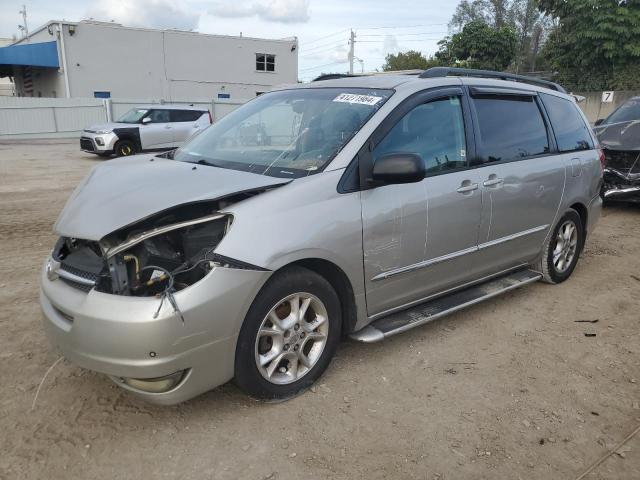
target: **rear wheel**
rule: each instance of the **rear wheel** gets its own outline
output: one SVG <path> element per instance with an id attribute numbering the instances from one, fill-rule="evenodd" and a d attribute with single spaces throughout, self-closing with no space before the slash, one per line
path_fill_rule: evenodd
<path id="1" fill-rule="evenodd" d="M 129 140 L 119 140 L 116 144 L 114 149 L 116 156 L 125 156 L 134 155 L 137 151 L 136 146 L 134 142 Z"/>
<path id="2" fill-rule="evenodd" d="M 584 227 L 578 213 L 574 210 L 570 209 L 561 218 L 554 229 L 545 242 L 542 255 L 538 266 L 540 271 L 543 275 L 543 280 L 548 283 L 555 284 L 562 282 L 569 278 L 574 270 L 583 247 L 584 243 Z"/>
<path id="3" fill-rule="evenodd" d="M 257 296 L 248 313 L 240 333 L 236 350 L 235 367 L 235 381 L 244 391 L 253 396 L 266 399 L 283 399 L 293 396 L 311 386 L 328 366 L 339 342 L 341 327 L 341 311 L 338 296 L 327 280 L 312 271 L 299 267 L 290 267 L 274 275 Z"/>

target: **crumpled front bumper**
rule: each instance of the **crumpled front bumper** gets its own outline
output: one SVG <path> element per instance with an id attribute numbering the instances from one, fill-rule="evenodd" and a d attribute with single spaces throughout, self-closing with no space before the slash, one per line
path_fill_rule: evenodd
<path id="1" fill-rule="evenodd" d="M 169 302 L 165 300 L 156 319 L 160 299 L 153 297 L 130 297 L 107 294 L 92 290 L 87 293 L 68 285 L 59 279 L 50 280 L 43 268 L 40 298 L 46 334 L 52 343 L 72 362 L 82 367 L 109 375 L 120 385 L 150 402 L 168 405 L 184 401 L 233 379 L 236 340 L 244 318 L 255 296 L 272 272 L 217 267 L 213 269 L 204 279 L 174 295 L 184 319 L 184 324 Z M 162 377 L 183 370 L 187 372 L 179 384 L 165 393 L 149 393 L 129 387 L 120 381 L 122 377 L 144 379 Z"/>

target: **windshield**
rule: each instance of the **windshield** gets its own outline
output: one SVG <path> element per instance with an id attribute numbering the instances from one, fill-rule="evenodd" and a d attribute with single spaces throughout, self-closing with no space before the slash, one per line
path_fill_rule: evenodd
<path id="1" fill-rule="evenodd" d="M 640 98 L 632 98 L 612 113 L 602 124 L 610 124 L 622 122 L 626 122 L 636 120 L 640 120 Z"/>
<path id="2" fill-rule="evenodd" d="M 384 103 L 394 91 L 356 88 L 304 88 L 269 93 L 260 96 L 223 118 L 175 152 L 174 159 L 179 161 L 194 162 L 225 168 L 248 171 L 266 175 L 289 178 L 309 175 L 322 170 L 361 127 Z"/>
<path id="3" fill-rule="evenodd" d="M 133 109 L 129 111 L 121 117 L 118 121 L 120 123 L 139 123 L 140 121 L 146 114 L 150 110 L 146 109 L 141 109 Z"/>

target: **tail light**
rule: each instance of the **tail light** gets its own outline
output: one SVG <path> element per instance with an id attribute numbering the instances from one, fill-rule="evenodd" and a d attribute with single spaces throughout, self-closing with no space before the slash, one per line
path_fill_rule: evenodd
<path id="1" fill-rule="evenodd" d="M 212 115 L 210 111 L 208 111 L 209 121 L 211 125 L 213 122 L 213 120 Z"/>
<path id="2" fill-rule="evenodd" d="M 601 169 L 604 170 L 606 166 L 606 157 L 604 152 L 602 148 L 598 149 L 600 163 L 601 165 Z"/>

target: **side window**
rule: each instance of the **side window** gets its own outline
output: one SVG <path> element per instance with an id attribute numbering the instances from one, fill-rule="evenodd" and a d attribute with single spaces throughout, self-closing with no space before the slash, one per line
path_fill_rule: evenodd
<path id="1" fill-rule="evenodd" d="M 170 122 L 170 111 L 161 109 L 153 109 L 147 116 L 150 118 L 152 123 L 165 123 Z"/>
<path id="2" fill-rule="evenodd" d="M 515 160 L 550 152 L 547 131 L 541 113 L 533 97 L 525 96 L 506 96 L 488 95 L 473 98 L 478 119 L 480 135 L 478 142 L 478 153 L 484 163 Z"/>
<path id="3" fill-rule="evenodd" d="M 171 110 L 170 113 L 171 122 L 189 122 L 196 121 L 206 112 L 191 110 Z"/>
<path id="4" fill-rule="evenodd" d="M 455 96 L 429 102 L 418 106 L 405 115 L 376 147 L 373 152 L 373 161 L 383 155 L 391 153 L 418 153 L 425 162 L 427 173 L 434 173 L 467 167 L 465 134 L 463 116 L 460 98 Z"/>
<path id="5" fill-rule="evenodd" d="M 577 110 L 578 107 L 571 101 L 566 99 L 546 94 L 542 94 L 543 102 L 549 116 L 560 152 L 566 152 L 578 150 L 588 150 L 594 148 L 593 141 L 586 125 L 583 119 Z"/>

